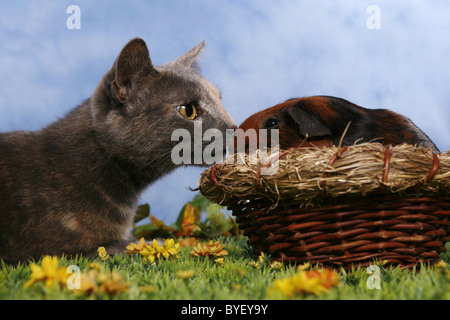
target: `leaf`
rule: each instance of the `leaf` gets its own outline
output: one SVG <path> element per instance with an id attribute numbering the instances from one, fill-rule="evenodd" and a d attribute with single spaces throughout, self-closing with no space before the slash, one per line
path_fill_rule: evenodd
<path id="1" fill-rule="evenodd" d="M 206 208 L 206 212 L 209 214 L 218 214 L 222 213 L 221 211 L 223 207 L 215 203 L 210 203 Z"/>
<path id="2" fill-rule="evenodd" d="M 201 213 L 199 208 L 192 205 L 193 204 L 187 203 L 184 207 L 184 212 L 183 210 L 181 225 L 178 230 L 175 234 L 178 237 L 187 236 L 191 236 L 198 229 L 199 229 L 198 225 L 196 223 L 201 220 L 200 219 Z"/>
<path id="3" fill-rule="evenodd" d="M 134 223 L 137 223 L 142 220 L 146 218 L 150 215 L 150 208 L 149 204 L 145 204 L 138 206 L 134 219 Z"/>
<path id="4" fill-rule="evenodd" d="M 223 233 L 227 232 L 232 229 L 233 225 L 228 220 L 223 212 L 208 212 L 207 214 L 207 218 L 212 229 L 214 233 Z"/>
<path id="5" fill-rule="evenodd" d="M 180 211 L 176 221 L 173 225 L 174 228 L 179 229 L 181 228 L 184 217 L 185 207 L 186 209 L 186 204 L 185 204 Z"/>
<path id="6" fill-rule="evenodd" d="M 207 210 L 208 206 L 212 204 L 212 202 L 208 199 L 203 196 L 204 195 L 199 194 L 195 196 L 193 200 L 189 202 L 192 205 L 196 207 L 201 211 L 199 212 L 204 212 Z"/>
<path id="7" fill-rule="evenodd" d="M 154 225 L 159 229 L 165 230 L 166 231 L 173 232 L 177 231 L 175 229 L 168 226 L 161 220 L 160 220 L 149 214 L 150 219 L 153 225 Z"/>
<path id="8" fill-rule="evenodd" d="M 170 230 L 164 229 L 158 227 L 153 224 L 144 224 L 146 225 L 137 226 L 134 231 L 134 236 L 137 238 L 142 238 L 142 237 L 150 239 L 155 238 L 168 238 L 172 237 L 174 233 Z"/>
<path id="9" fill-rule="evenodd" d="M 184 205 L 181 210 L 174 225 L 175 228 L 180 229 L 182 226 L 183 221 L 186 208 L 187 204 L 188 205 L 198 208 L 199 216 L 203 212 L 207 211 L 208 205 L 209 207 L 212 203 L 211 201 L 200 194 L 197 194 L 193 199 L 193 200 Z M 198 222 L 200 218 L 201 217 L 196 221 Z"/>
<path id="10" fill-rule="evenodd" d="M 144 237 L 145 238 L 149 238 L 153 237 L 156 232 L 160 230 L 159 228 L 152 224 L 144 224 L 146 225 L 136 226 L 136 227 L 134 231 L 134 235 L 136 238 L 140 238 Z"/>
<path id="11" fill-rule="evenodd" d="M 236 221 L 232 215 L 228 214 L 228 220 L 232 226 L 232 228 L 228 231 L 234 236 L 238 236 L 244 233 L 243 232 L 243 231 L 239 229 L 239 227 Z"/>
<path id="12" fill-rule="evenodd" d="M 141 221 L 148 216 L 151 220 L 151 224 L 138 226 L 135 227 L 135 236 L 139 238 L 142 237 L 149 238 L 158 236 L 163 238 L 172 237 L 178 237 L 191 236 L 205 238 L 209 238 L 222 235 L 226 236 L 233 235 L 239 235 L 240 232 L 236 223 L 232 217 L 228 214 L 228 218 L 221 210 L 225 208 L 214 203 L 200 194 L 197 194 L 192 201 L 186 203 L 180 211 L 176 221 L 169 226 L 162 221 L 156 218 L 150 214 L 150 206 L 146 204 L 139 206 L 136 213 L 135 222 Z M 206 221 L 200 221 L 202 212 L 206 212 Z"/>

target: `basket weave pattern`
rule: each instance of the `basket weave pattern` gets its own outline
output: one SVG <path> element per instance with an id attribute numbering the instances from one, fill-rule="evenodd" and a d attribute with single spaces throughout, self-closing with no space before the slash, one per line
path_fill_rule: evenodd
<path id="1" fill-rule="evenodd" d="M 419 262 L 434 263 L 440 260 L 439 254 L 445 251 L 445 243 L 450 240 L 450 153 L 434 154 L 429 151 L 411 146 L 385 147 L 379 144 L 363 144 L 350 147 L 283 151 L 277 157 L 279 168 L 277 173 L 271 176 L 260 176 L 261 163 L 224 163 L 202 173 L 200 189 L 203 195 L 222 205 L 226 205 L 233 213 L 240 228 L 248 238 L 256 253 L 263 252 L 270 253 L 275 260 L 298 263 L 310 262 L 328 266 L 349 268 L 353 265 L 365 266 L 373 263 L 374 259 L 410 269 Z"/>
<path id="2" fill-rule="evenodd" d="M 450 240 L 448 236 L 449 227 L 450 203 L 448 198 L 430 197 L 416 198 L 414 194 L 408 197 L 388 196 L 366 198 L 347 203 L 329 205 L 319 208 L 299 209 L 297 205 L 280 206 L 270 212 L 270 202 L 259 201 L 256 208 L 252 202 L 243 201 L 230 206 L 240 227 L 257 253 L 262 252 L 270 252 L 278 261 L 302 263 L 308 262 L 337 267 L 341 266 L 348 267 L 352 264 L 364 266 L 373 263 L 374 259 L 386 261 L 391 264 L 411 267 L 420 261 L 433 263 L 439 260 L 439 253 L 445 252 L 445 241 Z"/>

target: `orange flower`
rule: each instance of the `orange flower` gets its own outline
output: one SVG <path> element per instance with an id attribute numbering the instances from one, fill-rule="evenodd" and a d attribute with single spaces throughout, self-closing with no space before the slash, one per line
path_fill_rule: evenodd
<path id="1" fill-rule="evenodd" d="M 190 237 L 186 238 L 180 238 L 178 239 L 181 247 L 192 247 L 198 243 L 198 240 L 194 237 Z"/>
<path id="2" fill-rule="evenodd" d="M 128 292 L 129 287 L 129 283 L 125 282 L 124 281 L 122 276 L 118 273 L 114 271 L 110 272 L 112 273 L 107 274 L 103 274 L 100 278 L 99 292 L 101 293 L 105 293 L 112 297 L 121 292 Z"/>
<path id="3" fill-rule="evenodd" d="M 228 253 L 227 251 L 222 249 L 225 247 L 225 244 L 221 245 L 219 240 L 215 242 L 214 243 L 212 240 L 207 243 L 199 243 L 195 246 L 191 252 L 191 256 L 210 256 L 221 257 L 227 255 Z"/>

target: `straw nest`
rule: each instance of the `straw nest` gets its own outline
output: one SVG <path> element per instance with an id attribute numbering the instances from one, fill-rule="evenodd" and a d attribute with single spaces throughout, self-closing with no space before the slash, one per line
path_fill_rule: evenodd
<path id="1" fill-rule="evenodd" d="M 434 193 L 446 196 L 450 195 L 450 151 L 443 153 L 434 153 L 429 149 L 406 144 L 394 146 L 385 146 L 379 143 L 364 143 L 347 147 L 299 148 L 269 153 L 259 150 L 251 155 L 243 154 L 234 154 L 221 163 L 203 172 L 200 179 L 200 192 L 212 201 L 225 206 L 234 201 L 249 198 L 264 198 L 270 200 L 274 208 L 282 201 L 296 202 L 300 207 L 304 207 L 324 202 L 331 198 L 344 197 L 363 197 L 373 194 L 384 194 L 401 193 L 412 188 L 419 192 Z"/>
<path id="2" fill-rule="evenodd" d="M 236 217 L 236 221 L 256 253 L 267 252 L 277 261 L 292 263 L 310 263 L 349 270 L 354 266 L 368 266 L 376 260 L 404 268 L 412 268 L 421 262 L 431 264 L 440 260 L 440 254 L 446 251 L 445 243 L 450 240 L 450 152 L 434 154 L 431 150 L 406 144 L 395 146 L 384 146 L 378 143 L 366 143 L 341 148 L 337 147 L 298 149 L 267 153 L 259 151 L 252 155 L 236 154 L 201 174 L 200 192 L 212 201 L 228 207 Z"/>

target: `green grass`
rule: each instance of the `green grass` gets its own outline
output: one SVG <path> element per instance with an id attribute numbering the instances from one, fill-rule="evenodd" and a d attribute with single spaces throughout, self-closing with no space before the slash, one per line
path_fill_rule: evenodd
<path id="1" fill-rule="evenodd" d="M 257 260 L 245 237 L 234 237 L 220 238 L 229 253 L 222 267 L 212 260 L 201 257 L 191 257 L 189 248 L 184 248 L 180 253 L 178 259 L 166 260 L 157 260 L 155 264 L 144 263 L 139 256 L 114 256 L 102 263 L 99 259 L 89 260 L 83 257 L 71 260 L 60 258 L 59 266 L 78 265 L 83 273 L 88 271 L 90 262 L 99 262 L 106 272 L 113 270 L 122 275 L 124 280 L 130 283 L 129 289 L 112 297 L 106 294 L 95 296 L 77 295 L 66 287 L 47 288 L 43 283 L 37 283 L 28 288 L 23 287 L 32 274 L 29 264 L 13 266 L 2 263 L 0 271 L 0 299 L 117 299 L 200 300 L 238 300 L 287 299 L 281 293 L 269 294 L 269 289 L 275 280 L 292 276 L 296 271 L 294 266 L 285 266 L 280 270 L 271 269 L 268 264 L 258 269 L 251 265 L 251 261 Z M 448 264 L 445 268 L 423 266 L 415 272 L 394 268 L 381 270 L 381 289 L 369 289 L 367 285 L 368 274 L 365 268 L 359 268 L 350 273 L 339 271 L 341 285 L 320 296 L 308 295 L 297 295 L 293 299 L 362 299 L 366 300 L 381 299 L 450 299 L 450 253 L 445 253 L 441 255 Z M 179 270 L 195 270 L 192 278 L 182 279 L 176 276 Z M 446 248 L 450 250 L 448 243 Z"/>

